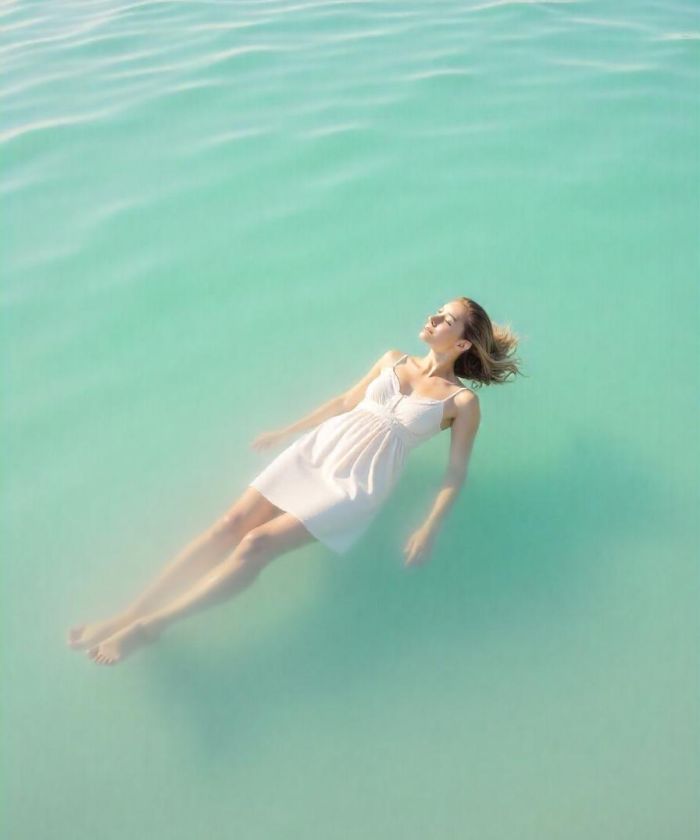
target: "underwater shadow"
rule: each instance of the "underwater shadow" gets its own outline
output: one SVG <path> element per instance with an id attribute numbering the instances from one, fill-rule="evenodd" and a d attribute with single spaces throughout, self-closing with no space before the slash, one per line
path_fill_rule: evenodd
<path id="1" fill-rule="evenodd" d="M 283 626 L 284 637 L 260 637 L 233 652 L 210 652 L 202 642 L 176 642 L 164 635 L 149 659 L 149 684 L 173 715 L 177 714 L 179 731 L 187 725 L 198 748 L 211 759 L 248 763 L 274 734 L 280 719 L 280 704 L 287 704 L 289 721 L 295 719 L 295 704 L 331 701 L 341 703 L 350 686 L 384 679 L 386 668 L 417 646 L 453 644 L 457 638 L 466 646 L 478 645 L 511 621 L 514 626 L 538 610 L 546 610 L 549 621 L 557 609 L 564 625 L 574 610 L 591 610 L 591 598 L 605 589 L 611 561 L 604 546 L 626 534 L 657 533 L 665 516 L 672 517 L 673 502 L 655 483 L 653 473 L 644 470 L 613 441 L 590 435 L 573 438 L 559 460 L 538 471 L 536 463 L 501 480 L 485 471 L 467 481 L 436 542 L 431 560 L 425 566 L 404 570 L 402 549 L 413 527 L 425 514 L 440 482 L 439 470 L 409 463 L 399 486 L 373 525 L 351 552 L 339 558 L 315 543 L 284 555 L 286 562 L 310 562 L 324 567 L 325 583 L 321 594 L 308 611 Z M 274 562 L 263 574 L 275 575 Z"/>

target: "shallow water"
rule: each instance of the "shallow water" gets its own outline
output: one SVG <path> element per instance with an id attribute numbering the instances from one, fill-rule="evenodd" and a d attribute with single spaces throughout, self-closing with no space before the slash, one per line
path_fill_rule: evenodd
<path id="1" fill-rule="evenodd" d="M 463 838 L 527 840 L 698 836 L 698 727 L 698 229 L 700 13 L 692 2 L 329 2 L 42 2 L 3 5 L 0 141 L 2 147 L 4 538 L 4 835 L 9 838 L 265 838 Z M 115 668 L 101 668 L 63 646 L 66 625 L 120 608 L 183 546 L 229 506 L 271 456 L 248 446 L 255 434 L 291 422 L 357 380 L 387 347 L 422 354 L 418 330 L 435 306 L 464 293 L 519 332 L 526 379 L 480 391 L 482 422 L 465 488 L 445 524 L 428 567 L 402 571 L 402 545 L 430 507 L 447 460 L 449 432 L 414 452 L 402 484 L 366 537 L 342 561 L 317 544 L 287 553 L 237 600 L 176 625 L 156 644 Z"/>

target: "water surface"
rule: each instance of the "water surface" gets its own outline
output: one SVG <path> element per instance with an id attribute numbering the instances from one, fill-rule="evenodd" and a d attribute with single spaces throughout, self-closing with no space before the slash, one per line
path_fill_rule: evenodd
<path id="1" fill-rule="evenodd" d="M 699 13 L 692 2 L 280 2 L 38 2 L 3 5 L 0 140 L 2 160 L 4 532 L 4 836 L 10 838 L 230 838 L 477 838 L 481 840 L 691 839 L 698 834 L 698 421 Z M 115 668 L 99 668 L 62 645 L 66 625 L 120 608 L 182 547 L 234 501 L 270 456 L 248 446 L 256 433 L 291 422 L 357 380 L 386 348 L 423 354 L 417 331 L 433 308 L 463 293 L 519 332 L 526 379 L 481 391 L 482 423 L 464 491 L 447 518 L 430 565 L 408 575 L 401 567 L 403 544 L 432 504 L 446 464 L 450 433 L 437 436 L 413 455 L 403 482 L 367 536 L 342 561 L 316 544 L 281 556 L 240 599 L 174 626 L 159 644 Z"/>

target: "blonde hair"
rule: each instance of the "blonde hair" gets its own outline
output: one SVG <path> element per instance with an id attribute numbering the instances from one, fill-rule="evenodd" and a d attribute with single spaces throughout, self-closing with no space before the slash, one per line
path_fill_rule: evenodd
<path id="1" fill-rule="evenodd" d="M 465 308 L 464 325 L 462 338 L 471 341 L 471 346 L 455 360 L 454 372 L 459 378 L 471 380 L 479 387 L 483 385 L 500 384 L 506 381 L 509 376 L 522 375 L 519 367 L 521 362 L 514 354 L 520 339 L 509 325 L 503 325 L 492 322 L 483 307 L 467 296 L 457 298 Z"/>

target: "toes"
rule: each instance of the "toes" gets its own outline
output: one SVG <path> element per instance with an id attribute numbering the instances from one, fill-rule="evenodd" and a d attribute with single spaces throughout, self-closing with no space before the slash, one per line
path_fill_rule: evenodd
<path id="1" fill-rule="evenodd" d="M 118 657 L 102 651 L 98 647 L 90 650 L 89 654 L 95 663 L 106 665 L 111 665 L 118 661 Z"/>
<path id="2" fill-rule="evenodd" d="M 120 661 L 123 657 L 123 652 L 119 650 L 117 646 L 108 645 L 104 648 L 99 644 L 86 649 L 86 654 L 96 663 L 108 665 L 113 665 Z"/>

